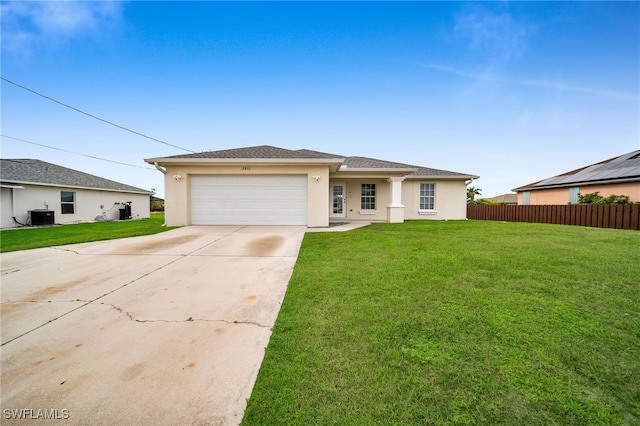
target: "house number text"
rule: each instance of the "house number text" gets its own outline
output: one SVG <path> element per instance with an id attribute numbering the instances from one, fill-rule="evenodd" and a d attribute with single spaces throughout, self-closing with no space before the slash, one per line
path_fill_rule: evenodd
<path id="1" fill-rule="evenodd" d="M 251 167 L 249 166 L 243 166 L 242 169 L 243 171 L 247 171 L 251 170 Z"/>

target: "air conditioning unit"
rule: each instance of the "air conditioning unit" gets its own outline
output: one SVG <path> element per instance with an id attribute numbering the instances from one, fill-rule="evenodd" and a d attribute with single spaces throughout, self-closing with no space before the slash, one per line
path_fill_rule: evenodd
<path id="1" fill-rule="evenodd" d="M 32 210 L 28 211 L 31 219 L 31 225 L 33 226 L 54 225 L 54 211 L 50 210 L 42 209 L 38 209 L 36 210 Z"/>

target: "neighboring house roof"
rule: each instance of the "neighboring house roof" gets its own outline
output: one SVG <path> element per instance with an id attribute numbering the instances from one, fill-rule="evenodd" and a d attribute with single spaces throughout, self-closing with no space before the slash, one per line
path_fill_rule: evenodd
<path id="1" fill-rule="evenodd" d="M 497 196 L 483 199 L 493 201 L 500 203 L 515 204 L 517 204 L 517 194 L 515 193 L 506 193 L 508 194 L 504 194 Z"/>
<path id="2" fill-rule="evenodd" d="M 200 163 L 209 161 L 218 162 L 253 160 L 261 162 L 270 161 L 297 162 L 328 163 L 341 166 L 336 171 L 340 173 L 358 172 L 389 171 L 406 174 L 408 178 L 422 179 L 426 177 L 437 178 L 463 179 L 478 178 L 478 176 L 442 170 L 421 167 L 407 164 L 356 156 L 350 157 L 305 149 L 291 150 L 265 145 L 259 146 L 178 155 L 168 157 L 145 159 L 149 163 L 175 163 L 183 160 Z"/>
<path id="3" fill-rule="evenodd" d="M 640 182 L 640 149 L 626 154 L 596 163 L 536 182 L 513 189 L 513 191 L 519 192 L 530 190 L 586 185 L 635 182 Z"/>
<path id="4" fill-rule="evenodd" d="M 66 187 L 75 188 L 83 188 L 109 191 L 150 194 L 153 192 L 96 176 L 43 161 L 34 159 L 0 159 L 0 178 L 3 183 L 11 183 Z"/>

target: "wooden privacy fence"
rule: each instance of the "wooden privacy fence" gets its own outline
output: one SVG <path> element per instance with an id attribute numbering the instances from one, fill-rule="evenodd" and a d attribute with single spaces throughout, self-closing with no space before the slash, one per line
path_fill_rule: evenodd
<path id="1" fill-rule="evenodd" d="M 488 220 L 512 222 L 525 222 L 559 224 L 607 228 L 640 230 L 640 204 L 628 204 L 626 205 L 467 205 L 467 218 L 477 220 Z"/>

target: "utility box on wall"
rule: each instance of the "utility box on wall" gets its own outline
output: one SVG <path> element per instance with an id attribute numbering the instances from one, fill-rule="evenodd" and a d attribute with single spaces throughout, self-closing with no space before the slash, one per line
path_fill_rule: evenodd
<path id="1" fill-rule="evenodd" d="M 38 209 L 34 210 L 30 210 L 29 213 L 31 220 L 31 225 L 36 226 L 53 225 L 55 221 L 54 212 L 55 211 L 43 209 Z"/>

